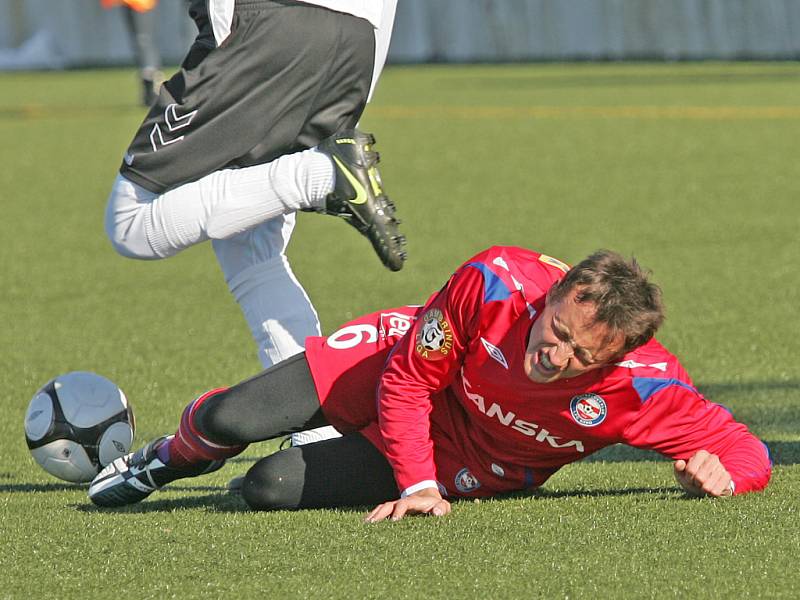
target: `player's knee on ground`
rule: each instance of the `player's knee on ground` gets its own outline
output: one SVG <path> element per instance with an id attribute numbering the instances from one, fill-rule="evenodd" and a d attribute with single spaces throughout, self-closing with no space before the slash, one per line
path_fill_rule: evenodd
<path id="1" fill-rule="evenodd" d="M 398 497 L 393 469 L 383 455 L 361 434 L 355 433 L 338 438 L 326 440 L 278 452 L 260 461 L 249 470 L 242 487 L 242 495 L 250 507 L 257 510 L 330 508 L 348 506 L 371 506 Z"/>
<path id="2" fill-rule="evenodd" d="M 300 448 L 291 448 L 276 453 L 257 462 L 246 474 L 242 487 L 242 496 L 250 508 L 254 510 L 289 510 L 299 508 L 302 496 L 305 471 L 305 465 Z"/>

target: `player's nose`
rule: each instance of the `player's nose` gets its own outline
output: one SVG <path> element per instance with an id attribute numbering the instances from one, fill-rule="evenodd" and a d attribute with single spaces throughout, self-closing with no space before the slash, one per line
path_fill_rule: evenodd
<path id="1" fill-rule="evenodd" d="M 573 350 L 571 346 L 564 342 L 559 342 L 550 354 L 550 360 L 553 365 L 561 369 L 565 368 L 573 355 Z"/>

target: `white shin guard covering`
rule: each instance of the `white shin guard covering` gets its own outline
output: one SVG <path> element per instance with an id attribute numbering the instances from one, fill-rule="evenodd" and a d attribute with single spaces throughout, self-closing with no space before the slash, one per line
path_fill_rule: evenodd
<path id="1" fill-rule="evenodd" d="M 142 259 L 166 258 L 190 246 L 209 239 L 228 239 L 257 226 L 275 217 L 320 205 L 334 186 L 334 169 L 329 157 L 313 149 L 277 158 L 269 163 L 238 169 L 228 169 L 215 172 L 196 181 L 184 184 L 161 194 L 151 192 L 119 175 L 115 181 L 107 206 L 105 223 L 106 231 L 116 250 L 124 256 Z"/>
<path id="2" fill-rule="evenodd" d="M 255 229 L 225 240 L 214 240 L 213 246 L 230 291 L 241 308 L 258 348 L 259 358 L 265 368 L 303 351 L 306 337 L 320 334 L 318 317 L 308 296 L 294 275 L 283 251 L 294 226 L 293 215 L 271 220 Z"/>

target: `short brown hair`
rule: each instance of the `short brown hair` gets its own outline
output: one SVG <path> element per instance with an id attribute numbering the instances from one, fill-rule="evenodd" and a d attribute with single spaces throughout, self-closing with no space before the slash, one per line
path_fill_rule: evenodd
<path id="1" fill-rule="evenodd" d="M 624 337 L 623 352 L 628 352 L 648 342 L 663 322 L 664 314 L 660 288 L 649 280 L 650 272 L 645 269 L 633 258 L 629 260 L 617 253 L 607 250 L 598 250 L 570 269 L 563 278 L 548 290 L 548 302 L 558 302 L 568 295 L 573 289 L 577 289 L 576 302 L 592 302 L 596 308 L 594 322 L 606 324 L 614 338 L 620 331 Z"/>

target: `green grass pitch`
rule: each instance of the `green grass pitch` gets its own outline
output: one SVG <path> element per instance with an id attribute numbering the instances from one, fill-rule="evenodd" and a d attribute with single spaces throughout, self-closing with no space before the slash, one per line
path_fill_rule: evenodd
<path id="1" fill-rule="evenodd" d="M 365 310 L 425 300 L 463 259 L 491 244 L 525 245 L 573 263 L 600 246 L 638 256 L 664 288 L 669 318 L 659 338 L 681 358 L 702 391 L 731 410 L 769 444 L 776 466 L 767 492 L 721 501 L 689 500 L 677 489 L 668 461 L 617 447 L 562 470 L 536 495 L 456 505 L 446 519 L 416 518 L 370 526 L 361 523 L 364 510 L 250 513 L 223 486 L 275 445 L 258 445 L 211 477 L 181 482 L 138 506 L 102 513 L 88 504 L 85 487 L 61 483 L 38 468 L 28 454 L 22 428 L 26 404 L 37 387 L 61 371 L 92 370 L 116 380 L 132 401 L 138 420 L 137 443 L 173 429 L 184 403 L 211 387 L 233 383 L 258 371 L 253 344 L 207 244 L 165 261 L 142 263 L 117 257 L 103 235 L 104 202 L 124 149 L 142 116 L 133 71 L 0 74 L 0 327 L 2 411 L 0 422 L 0 598 L 216 598 L 220 597 L 345 598 L 796 598 L 799 591 L 800 330 L 796 313 L 800 304 L 800 171 L 798 165 L 800 66 L 781 64 L 637 64 L 389 67 L 361 125 L 378 135 L 386 189 L 398 205 L 411 250 L 406 269 L 395 275 L 383 269 L 364 240 L 333 218 L 302 214 L 289 252 L 298 275 L 317 305 L 325 332 Z"/>

